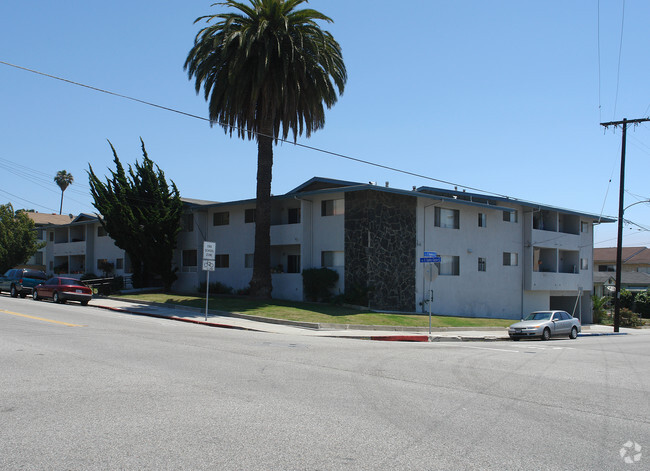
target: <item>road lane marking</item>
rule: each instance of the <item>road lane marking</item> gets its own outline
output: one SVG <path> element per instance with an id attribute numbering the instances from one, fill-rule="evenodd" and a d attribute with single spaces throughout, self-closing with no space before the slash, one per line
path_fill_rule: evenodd
<path id="1" fill-rule="evenodd" d="M 485 347 L 468 346 L 465 348 L 476 349 L 484 350 L 499 351 L 513 353 L 519 353 L 519 351 L 518 350 L 504 349 Z"/>
<path id="2" fill-rule="evenodd" d="M 83 325 L 73 324 L 55 320 L 38 317 L 28 315 L 0 309 L 0 312 L 16 316 L 18 316 L 41 321 L 53 323 L 67 326 L 76 327 L 83 327 Z"/>

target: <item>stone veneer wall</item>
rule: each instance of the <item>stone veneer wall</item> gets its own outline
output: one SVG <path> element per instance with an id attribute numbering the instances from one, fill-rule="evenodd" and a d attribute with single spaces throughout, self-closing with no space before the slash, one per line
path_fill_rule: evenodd
<path id="1" fill-rule="evenodd" d="M 415 312 L 415 266 L 416 244 L 416 198 L 380 191 L 370 191 L 346 192 L 345 199 L 345 291 L 349 292 L 356 286 L 373 288 L 369 296 L 369 308 Z"/>

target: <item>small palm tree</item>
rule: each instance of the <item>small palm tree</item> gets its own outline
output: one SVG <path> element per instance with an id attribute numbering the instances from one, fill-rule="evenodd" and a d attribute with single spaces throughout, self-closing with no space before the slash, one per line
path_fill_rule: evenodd
<path id="1" fill-rule="evenodd" d="M 343 92 L 347 76 L 340 46 L 329 32 L 321 30 L 316 21 L 333 22 L 330 18 L 313 9 L 295 9 L 307 0 L 251 0 L 247 3 L 225 0 L 215 5 L 230 7 L 237 11 L 199 17 L 194 23 L 204 20 L 210 24 L 199 31 L 185 63 L 190 80 L 194 78 L 197 95 L 203 87 L 211 121 L 220 125 L 231 135 L 235 129 L 239 138 L 257 139 L 258 151 L 255 233 L 255 246 L 252 277 L 250 285 L 251 295 L 258 297 L 271 297 L 270 237 L 271 187 L 273 156 L 273 144 L 293 133 L 294 140 L 304 132 L 308 138 L 313 131 L 323 127 L 325 120 L 323 103 L 329 109 L 337 100 L 337 93 Z"/>
<path id="2" fill-rule="evenodd" d="M 74 179 L 72 175 L 66 172 L 66 170 L 62 170 L 57 172 L 56 176 L 54 177 L 54 181 L 60 188 L 62 193 L 61 197 L 60 210 L 60 214 L 62 213 L 62 209 L 63 197 L 64 192 L 69 185 L 73 183 Z"/>

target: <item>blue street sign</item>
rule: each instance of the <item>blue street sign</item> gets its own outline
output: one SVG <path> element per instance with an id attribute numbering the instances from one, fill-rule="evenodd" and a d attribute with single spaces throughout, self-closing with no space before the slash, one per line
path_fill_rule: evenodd
<path id="1" fill-rule="evenodd" d="M 439 263 L 441 262 L 441 258 L 440 256 L 436 256 L 434 257 L 433 258 L 433 263 Z"/>
<path id="2" fill-rule="evenodd" d="M 425 251 L 423 255 L 425 256 L 423 257 L 436 257 L 437 255 L 438 254 L 434 251 Z"/>
<path id="3" fill-rule="evenodd" d="M 420 258 L 420 263 L 435 263 L 436 261 L 440 261 L 440 258 L 438 257 L 424 257 Z"/>

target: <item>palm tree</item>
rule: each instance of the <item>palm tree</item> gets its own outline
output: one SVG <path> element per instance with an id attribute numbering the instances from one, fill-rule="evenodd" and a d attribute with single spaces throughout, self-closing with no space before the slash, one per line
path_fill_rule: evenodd
<path id="1" fill-rule="evenodd" d="M 253 276 L 250 283 L 251 295 L 258 297 L 270 297 L 272 291 L 270 264 L 270 220 L 273 144 L 292 133 L 294 141 L 304 132 L 307 138 L 314 131 L 323 127 L 325 121 L 324 104 L 329 108 L 337 102 L 337 93 L 343 93 L 347 75 L 340 46 L 329 32 L 321 30 L 316 20 L 332 23 L 331 19 L 316 10 L 295 8 L 308 0 L 249 0 L 250 5 L 232 0 L 226 0 L 218 4 L 230 7 L 236 11 L 198 17 L 195 23 L 204 20 L 209 25 L 198 31 L 184 66 L 191 81 L 194 77 L 197 95 L 203 87 L 211 122 L 218 124 L 231 136 L 235 129 L 239 138 L 257 139 L 258 151 L 255 244 Z"/>
<path id="2" fill-rule="evenodd" d="M 66 189 L 69 185 L 73 183 L 74 179 L 72 175 L 66 172 L 66 170 L 62 170 L 57 172 L 57 174 L 54 178 L 54 182 L 60 187 L 62 193 L 61 197 L 60 210 L 60 215 L 62 212 L 63 194 Z"/>

